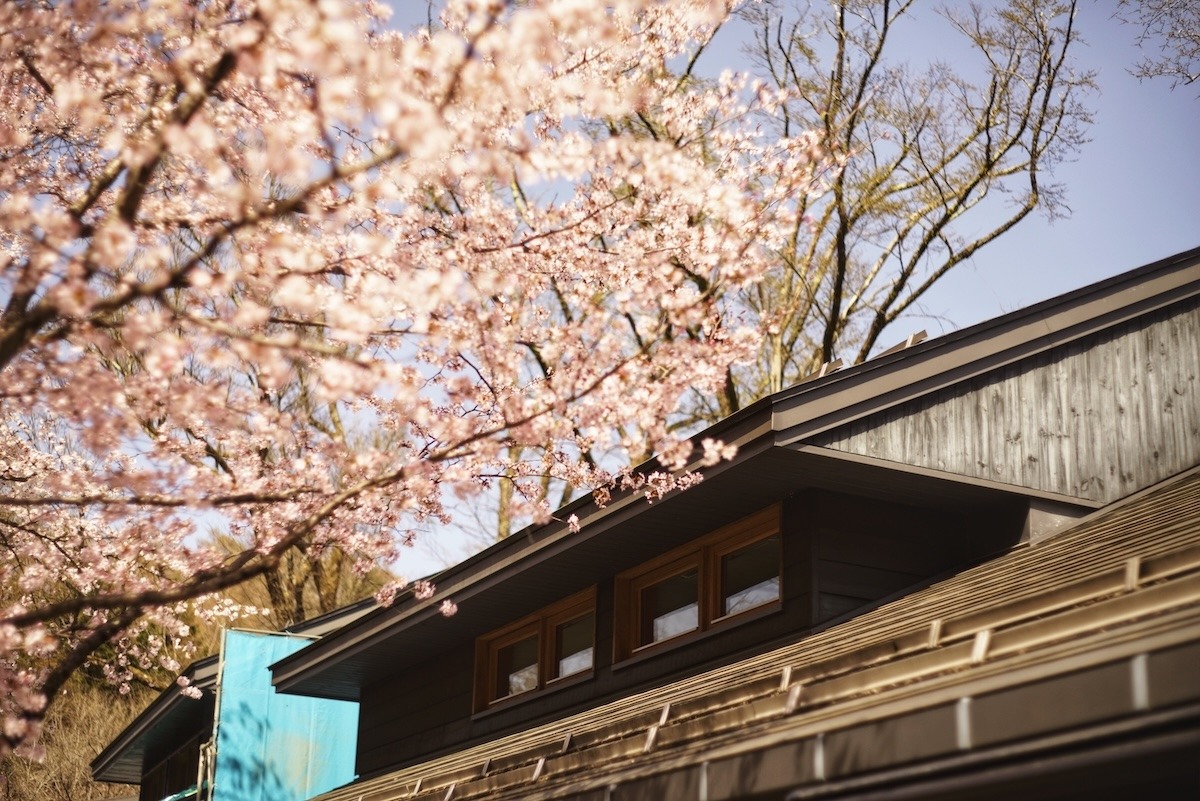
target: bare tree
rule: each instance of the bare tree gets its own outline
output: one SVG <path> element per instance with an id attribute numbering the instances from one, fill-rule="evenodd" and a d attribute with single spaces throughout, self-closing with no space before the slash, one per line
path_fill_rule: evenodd
<path id="1" fill-rule="evenodd" d="M 756 317 L 766 332 L 757 362 L 731 371 L 723 395 L 697 398 L 696 416 L 682 425 L 726 416 L 752 401 L 790 385 L 826 361 L 865 359 L 891 322 L 912 310 L 936 282 L 1038 209 L 1051 216 L 1067 213 L 1062 187 L 1050 181 L 1054 166 L 1072 155 L 1085 140 L 1090 116 L 1083 99 L 1094 87 L 1092 74 L 1078 70 L 1071 59 L 1077 42 L 1074 1 L 1008 0 L 987 8 L 974 5 L 942 12 L 940 18 L 911 19 L 916 0 L 844 0 L 788 10 L 775 1 L 752 5 L 744 12 L 756 32 L 748 51 L 765 78 L 794 95 L 771 120 L 783 135 L 813 128 L 821 132 L 825 146 L 844 160 L 844 167 L 816 200 L 796 202 L 794 232 L 771 277 L 731 301 L 731 311 Z M 945 24 L 946 53 L 960 48 L 971 57 L 950 63 L 935 57 L 920 66 L 910 57 L 913 25 Z M 923 42 L 937 35 L 925 28 Z"/>
<path id="2" fill-rule="evenodd" d="M 1117 18 L 1138 28 L 1136 44 L 1148 52 L 1158 51 L 1158 55 L 1149 55 L 1140 60 L 1130 72 L 1138 78 L 1166 78 L 1171 81 L 1172 88 L 1191 84 L 1200 78 L 1200 4 L 1194 0 L 1119 0 Z"/>
<path id="3" fill-rule="evenodd" d="M 319 549 L 306 542 L 284 556 L 277 570 L 228 589 L 223 595 L 239 604 L 257 609 L 257 613 L 242 617 L 237 625 L 277 630 L 343 607 L 372 595 L 393 579 L 389 571 L 377 566 L 367 567 L 345 551 L 335 546 Z M 218 546 L 233 554 L 241 552 L 246 545 L 224 535 L 216 537 Z"/>

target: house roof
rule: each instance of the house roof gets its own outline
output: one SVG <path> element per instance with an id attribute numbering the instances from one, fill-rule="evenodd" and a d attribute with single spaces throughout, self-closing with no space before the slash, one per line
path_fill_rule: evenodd
<path id="1" fill-rule="evenodd" d="M 927 779 L 939 768 L 994 766 L 1019 757 L 1082 753 L 1102 762 L 1113 742 L 1133 730 L 1154 735 L 1140 740 L 1144 749 L 1163 739 L 1165 748 L 1200 745 L 1200 564 L 1200 467 L 1098 511 L 1071 529 L 1033 546 L 1027 544 L 929 587 L 841 622 L 785 647 L 571 716 L 342 788 L 320 797 L 321 801 L 392 801 L 396 799 L 601 799 L 702 798 L 708 801 L 792 790 L 796 799 L 822 796 L 908 769 Z"/>
<path id="2" fill-rule="evenodd" d="M 425 602 L 408 595 L 271 667 L 279 690 L 356 701 L 363 684 L 389 674 L 400 664 L 503 621 L 487 618 L 497 603 L 470 604 L 472 599 L 503 596 L 507 580 L 519 572 L 530 578 L 521 591 L 566 594 L 571 581 L 593 569 L 597 557 L 620 552 L 634 558 L 648 540 L 644 533 L 666 528 L 686 536 L 737 518 L 805 486 L 896 499 L 939 498 L 939 503 L 978 508 L 1018 495 L 1095 509 L 1096 502 L 961 475 L 856 457 L 816 446 L 809 441 L 824 432 L 1117 325 L 1200 294 L 1200 252 L 1200 247 L 998 318 L 900 350 L 801 384 L 759 401 L 696 436 L 718 438 L 738 446 L 736 459 L 702 470 L 705 481 L 687 492 L 686 500 L 673 497 L 649 507 L 638 494 L 623 494 L 601 509 L 585 496 L 559 511 L 553 523 L 528 528 L 436 576 L 437 594 Z M 453 598 L 461 609 L 458 618 L 441 621 L 436 609 L 444 598 Z M 577 515 L 582 530 L 571 534 L 564 520 Z"/>
<path id="3" fill-rule="evenodd" d="M 194 732 L 214 716 L 213 692 L 218 680 L 220 668 L 219 655 L 211 655 L 191 663 L 180 675 L 204 693 L 200 700 L 185 697 L 175 685 L 163 691 L 91 762 L 92 777 L 98 781 L 132 784 L 141 783 L 146 752 L 153 744 L 180 741 L 183 736 Z M 319 637 L 344 625 L 371 610 L 376 602 L 369 598 L 289 627 L 283 632 L 311 637 Z"/>
<path id="4" fill-rule="evenodd" d="M 92 777 L 98 781 L 132 784 L 139 784 L 142 779 L 142 769 L 147 750 L 154 743 L 179 741 L 199 728 L 201 719 L 212 719 L 213 711 L 212 690 L 216 684 L 218 669 L 218 657 L 214 655 L 193 662 L 180 674 L 189 680 L 190 684 L 205 693 L 201 700 L 190 699 L 182 695 L 178 687 L 171 687 L 160 693 L 91 763 Z"/>

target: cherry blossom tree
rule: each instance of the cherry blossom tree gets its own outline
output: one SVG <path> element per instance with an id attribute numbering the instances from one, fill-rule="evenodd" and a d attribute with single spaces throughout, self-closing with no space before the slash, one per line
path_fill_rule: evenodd
<path id="1" fill-rule="evenodd" d="M 211 616 L 229 612 L 211 594 L 276 570 L 289 554 L 342 549 L 365 570 L 394 560 L 412 532 L 494 485 L 498 476 L 552 477 L 577 487 L 664 492 L 688 483 L 693 446 L 670 431 L 667 422 L 687 391 L 718 388 L 730 363 L 753 352 L 755 336 L 718 299 L 758 277 L 787 234 L 779 226 L 813 190 L 824 156 L 813 137 L 763 135 L 751 121 L 787 96 L 731 78 L 681 92 L 667 65 L 729 12 L 723 1 L 453 0 L 443 11 L 443 29 L 406 36 L 386 28 L 387 9 L 367 0 L 18 0 L 0 6 L 0 678 L 1 748 L 37 756 L 37 733 L 48 706 L 73 671 L 93 660 L 119 686 L 149 666 L 172 670 L 196 604 Z M 652 108 L 661 136 L 584 135 L 585 126 Z M 551 515 L 544 497 L 516 494 L 515 509 L 540 521 Z M 650 443 L 663 471 L 649 475 L 628 468 Z M 244 546 L 230 554 L 199 535 L 213 527 Z M 595 447 L 626 457 L 601 465 L 587 457 Z M 718 460 L 723 448 L 709 441 L 693 458 Z"/>
<path id="2" fill-rule="evenodd" d="M 702 384 L 672 422 L 685 431 L 715 422 L 820 370 L 823 364 L 860 362 L 881 349 L 893 324 L 921 313 L 925 295 L 942 279 L 1040 211 L 1052 219 L 1069 213 L 1065 187 L 1054 178 L 1057 165 L 1074 157 L 1087 138 L 1091 117 L 1086 100 L 1095 87 L 1092 74 L 1077 63 L 1080 43 L 1074 0 L 1001 0 L 944 7 L 918 0 L 758 0 L 737 10 L 747 34 L 743 46 L 755 73 L 778 90 L 782 102 L 762 109 L 764 124 L 784 137 L 813 130 L 844 165 L 822 193 L 804 196 L 791 209 L 791 232 L 764 278 L 747 285 L 722 287 L 722 304 L 756 321 L 761 332 L 755 357 L 733 365 L 719 391 Z M 477 522 L 475 543 L 509 535 L 515 528 L 508 504 L 521 478 L 500 483 L 491 513 Z M 603 138 L 616 126 L 627 135 L 658 139 L 672 135 L 649 105 L 592 129 Z M 680 92 L 694 90 L 704 42 L 688 58 L 674 61 Z M 541 493 L 567 501 L 575 487 L 546 483 Z"/>

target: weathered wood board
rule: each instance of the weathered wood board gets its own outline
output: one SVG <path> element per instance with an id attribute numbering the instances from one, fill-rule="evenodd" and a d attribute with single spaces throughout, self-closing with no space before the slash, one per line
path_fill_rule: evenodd
<path id="1" fill-rule="evenodd" d="M 1110 502 L 1162 480 L 1200 462 L 1200 302 L 1190 300 L 1158 312 L 881 413 L 817 436 L 812 445 L 1095 501 Z"/>

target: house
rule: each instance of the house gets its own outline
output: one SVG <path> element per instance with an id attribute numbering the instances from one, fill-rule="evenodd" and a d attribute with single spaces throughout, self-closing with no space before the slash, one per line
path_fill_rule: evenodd
<path id="1" fill-rule="evenodd" d="M 281 692 L 360 703 L 355 782 L 321 800 L 466 799 L 1000 798 L 1123 797 L 1136 788 L 1164 798 L 1200 796 L 1200 362 L 1200 248 L 940 338 L 921 342 L 801 383 L 745 409 L 701 434 L 737 444 L 737 458 L 705 470 L 702 484 L 652 504 L 630 494 L 601 507 L 581 498 L 557 516 L 578 516 L 578 532 L 559 522 L 532 527 L 444 572 L 432 600 L 408 596 L 362 617 L 271 666 L 274 685 Z M 460 612 L 448 620 L 436 613 L 442 598 L 454 599 Z"/>
<path id="2" fill-rule="evenodd" d="M 370 610 L 374 602 L 364 601 L 279 632 L 224 630 L 219 653 L 194 662 L 182 674 L 201 694 L 197 700 L 183 696 L 176 687 L 165 690 L 96 757 L 91 766 L 94 780 L 139 785 L 138 801 L 183 801 L 200 797 L 214 801 L 300 801 L 353 780 L 357 704 L 277 694 L 270 685 L 269 665 Z"/>

